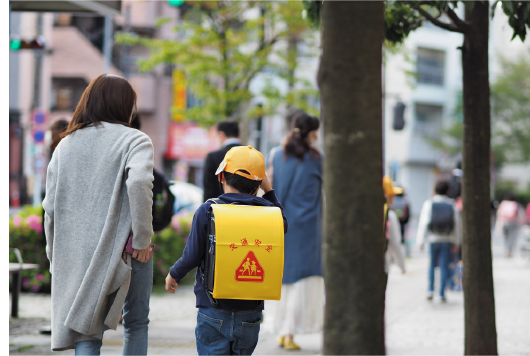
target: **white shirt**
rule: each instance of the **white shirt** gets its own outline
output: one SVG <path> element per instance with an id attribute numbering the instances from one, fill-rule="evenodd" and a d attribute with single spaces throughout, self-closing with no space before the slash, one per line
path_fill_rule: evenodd
<path id="1" fill-rule="evenodd" d="M 403 251 L 401 245 L 401 233 L 399 220 L 397 216 L 393 210 L 389 210 L 388 215 L 389 226 L 388 227 L 388 246 L 387 250 L 385 254 L 385 271 L 388 275 L 389 268 L 392 260 L 395 261 L 402 271 L 405 271 L 405 259 Z"/>
<path id="2" fill-rule="evenodd" d="M 460 217 L 455 205 L 453 199 L 440 195 L 436 195 L 424 202 L 421 212 L 418 225 L 416 240 L 416 245 L 421 246 L 426 242 L 430 243 L 445 242 L 449 242 L 458 245 L 461 243 L 461 230 Z M 455 223 L 453 231 L 449 234 L 437 234 L 429 231 L 428 226 L 431 221 L 432 207 L 432 202 L 445 202 L 453 205 L 454 215 L 454 223 Z"/>
<path id="3" fill-rule="evenodd" d="M 233 144 L 241 144 L 241 140 L 238 138 L 227 138 L 222 144 L 222 146 L 227 146 Z"/>

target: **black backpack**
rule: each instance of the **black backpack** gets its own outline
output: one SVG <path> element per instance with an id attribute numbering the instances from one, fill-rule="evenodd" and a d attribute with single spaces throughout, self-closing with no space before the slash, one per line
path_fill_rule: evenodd
<path id="1" fill-rule="evenodd" d="M 175 197 L 171 192 L 169 188 L 169 184 L 164 175 L 153 169 L 154 180 L 153 183 L 153 205 L 152 209 L 153 223 L 153 231 L 161 231 L 170 224 L 174 211 Z"/>
<path id="2" fill-rule="evenodd" d="M 454 208 L 451 203 L 441 202 L 432 202 L 431 220 L 428 226 L 428 230 L 434 233 L 439 234 L 449 234 L 453 231 L 455 223 L 454 218 Z"/>

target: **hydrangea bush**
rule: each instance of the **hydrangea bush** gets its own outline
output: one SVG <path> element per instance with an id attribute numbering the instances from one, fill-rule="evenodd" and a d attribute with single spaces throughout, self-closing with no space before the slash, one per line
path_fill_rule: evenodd
<path id="1" fill-rule="evenodd" d="M 42 215 L 42 206 L 35 207 L 29 205 L 23 207 L 17 214 L 10 218 L 9 225 L 9 248 L 19 248 L 24 263 L 32 263 L 40 265 L 37 269 L 26 270 L 22 272 L 22 291 L 33 292 L 50 292 L 50 281 L 49 262 L 46 256 L 45 250 L 46 244 L 43 232 Z M 18 262 L 14 253 L 10 253 L 9 262 Z"/>
<path id="2" fill-rule="evenodd" d="M 22 291 L 29 292 L 40 292 L 49 293 L 51 289 L 51 276 L 49 270 L 49 262 L 45 253 L 46 241 L 43 233 L 42 216 L 42 207 L 25 206 L 15 215 L 10 218 L 9 227 L 9 246 L 20 250 L 24 263 L 32 263 L 40 265 L 38 269 L 27 270 L 22 272 Z M 182 256 L 191 227 L 193 213 L 180 213 L 173 216 L 171 224 L 165 229 L 153 236 L 152 241 L 156 246 L 153 256 L 153 282 L 155 286 L 164 286 L 166 277 L 170 267 Z M 194 279 L 194 273 L 190 272 L 180 284 L 192 284 Z M 10 252 L 10 262 L 17 262 L 15 254 Z"/>

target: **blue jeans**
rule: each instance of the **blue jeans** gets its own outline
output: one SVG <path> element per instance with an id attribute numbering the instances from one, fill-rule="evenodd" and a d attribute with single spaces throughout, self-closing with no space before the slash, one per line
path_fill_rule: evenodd
<path id="1" fill-rule="evenodd" d="M 132 272 L 130 286 L 125 301 L 122 312 L 123 318 L 124 334 L 123 355 L 147 355 L 148 341 L 148 327 L 149 321 L 148 317 L 149 311 L 149 303 L 153 280 L 153 271 L 152 258 L 144 264 L 132 258 Z M 75 355 L 100 355 L 100 349 L 102 345 L 102 340 L 92 340 L 77 342 L 75 350 Z"/>
<path id="2" fill-rule="evenodd" d="M 428 291 L 432 293 L 434 290 L 434 270 L 437 265 L 440 267 L 441 274 L 440 287 L 440 297 L 444 297 L 444 293 L 447 279 L 449 272 L 449 263 L 451 251 L 452 243 L 430 243 L 430 256 L 429 279 L 429 287 Z"/>
<path id="3" fill-rule="evenodd" d="M 257 345 L 262 317 L 262 311 L 250 311 L 232 312 L 210 308 L 204 308 L 200 307 L 198 311 L 197 321 L 197 325 L 195 330 L 197 351 L 199 355 L 251 355 Z"/>

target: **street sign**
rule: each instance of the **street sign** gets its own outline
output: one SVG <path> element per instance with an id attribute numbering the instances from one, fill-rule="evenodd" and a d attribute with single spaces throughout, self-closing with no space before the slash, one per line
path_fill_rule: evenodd
<path id="1" fill-rule="evenodd" d="M 45 130 L 43 129 L 37 129 L 33 131 L 33 136 L 35 144 L 36 143 L 40 143 L 44 142 L 45 134 Z"/>
<path id="2" fill-rule="evenodd" d="M 48 116 L 46 112 L 42 109 L 34 109 L 31 115 L 31 122 L 34 127 L 37 127 L 46 125 L 47 120 Z"/>

